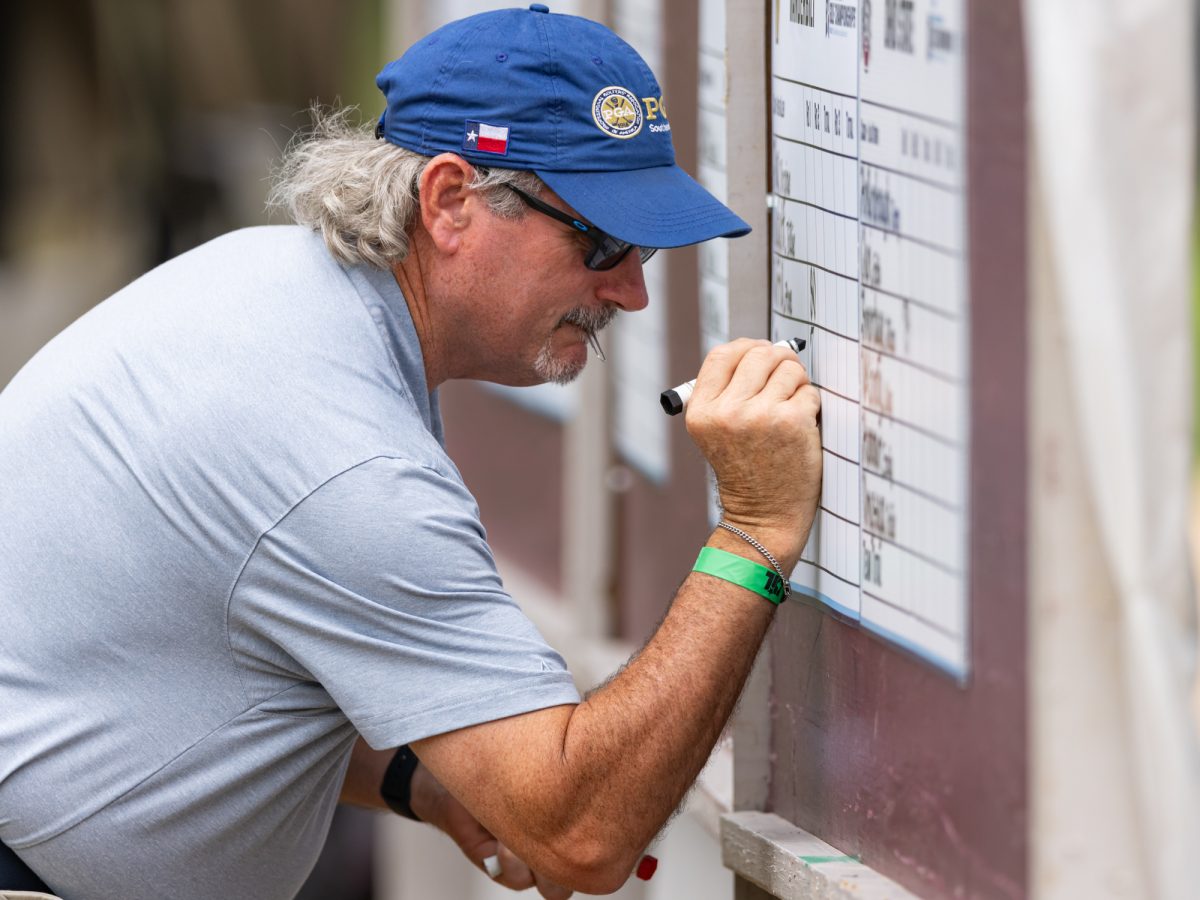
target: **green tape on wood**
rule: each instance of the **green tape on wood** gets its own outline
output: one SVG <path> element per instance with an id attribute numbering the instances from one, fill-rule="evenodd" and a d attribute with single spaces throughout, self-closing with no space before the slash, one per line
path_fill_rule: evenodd
<path id="1" fill-rule="evenodd" d="M 817 865 L 826 863 L 843 862 L 860 862 L 859 858 L 853 856 L 843 855 L 834 855 L 832 856 L 801 856 L 800 859 L 810 865 Z"/>

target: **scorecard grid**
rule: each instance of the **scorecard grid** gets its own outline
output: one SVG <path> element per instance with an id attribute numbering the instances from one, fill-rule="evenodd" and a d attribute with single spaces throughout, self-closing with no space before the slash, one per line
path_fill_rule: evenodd
<path id="1" fill-rule="evenodd" d="M 969 670 L 967 539 L 969 345 L 966 248 L 964 3 L 938 2 L 923 22 L 871 15 L 869 3 L 856 27 L 842 27 L 785 9 L 773 18 L 771 54 L 771 340 L 804 336 L 809 348 L 801 355 L 822 395 L 825 482 L 813 534 L 792 577 L 795 590 L 963 680 Z"/>

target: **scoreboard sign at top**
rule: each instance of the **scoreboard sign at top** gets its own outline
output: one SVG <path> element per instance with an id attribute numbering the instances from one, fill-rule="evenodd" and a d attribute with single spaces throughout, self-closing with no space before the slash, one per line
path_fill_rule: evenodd
<path id="1" fill-rule="evenodd" d="M 771 27 L 772 338 L 806 337 L 805 361 L 822 394 L 825 481 L 817 525 L 792 579 L 794 589 L 962 679 L 968 671 L 967 511 L 969 338 L 965 225 L 965 0 L 774 0 Z"/>

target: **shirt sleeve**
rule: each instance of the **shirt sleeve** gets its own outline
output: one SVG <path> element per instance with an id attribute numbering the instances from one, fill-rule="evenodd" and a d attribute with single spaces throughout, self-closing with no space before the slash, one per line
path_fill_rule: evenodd
<path id="1" fill-rule="evenodd" d="M 376 457 L 322 484 L 259 540 L 232 594 L 229 615 L 230 642 L 246 676 L 248 691 L 264 700 L 304 682 L 317 682 L 375 749 L 397 746 L 422 737 L 580 699 L 562 658 L 551 649 L 503 588 L 472 496 L 458 477 L 408 460 Z"/>

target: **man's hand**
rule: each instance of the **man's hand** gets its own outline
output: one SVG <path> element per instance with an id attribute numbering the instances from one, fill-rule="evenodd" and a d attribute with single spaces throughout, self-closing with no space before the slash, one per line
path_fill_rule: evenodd
<path id="1" fill-rule="evenodd" d="M 423 820 L 445 832 L 475 866 L 486 872 L 484 861 L 490 857 L 497 857 L 501 873 L 492 880 L 508 888 L 519 891 L 536 886 L 541 896 L 547 900 L 567 900 L 574 892 L 540 876 L 482 826 L 460 802 L 449 793 L 423 765 L 418 765 L 411 784 L 412 810 Z"/>
<path id="2" fill-rule="evenodd" d="M 686 414 L 687 429 L 714 469 L 725 520 L 746 530 L 775 551 L 785 571 L 791 571 L 806 541 L 820 496 L 822 453 L 817 421 L 821 399 L 793 350 L 763 340 L 740 339 L 711 350 L 701 369 Z"/>
<path id="3" fill-rule="evenodd" d="M 421 820 L 438 828 L 449 836 L 475 866 L 486 873 L 484 862 L 488 857 L 496 856 L 501 867 L 501 874 L 493 880 L 513 890 L 524 890 L 535 885 L 546 900 L 566 900 L 573 892 L 554 883 L 535 872 L 484 828 L 466 808 L 444 788 L 423 764 L 417 764 L 410 785 L 410 807 Z M 380 785 L 395 750 L 375 751 L 360 736 L 354 747 L 340 798 L 341 802 L 376 810 L 388 810 L 380 793 Z"/>

